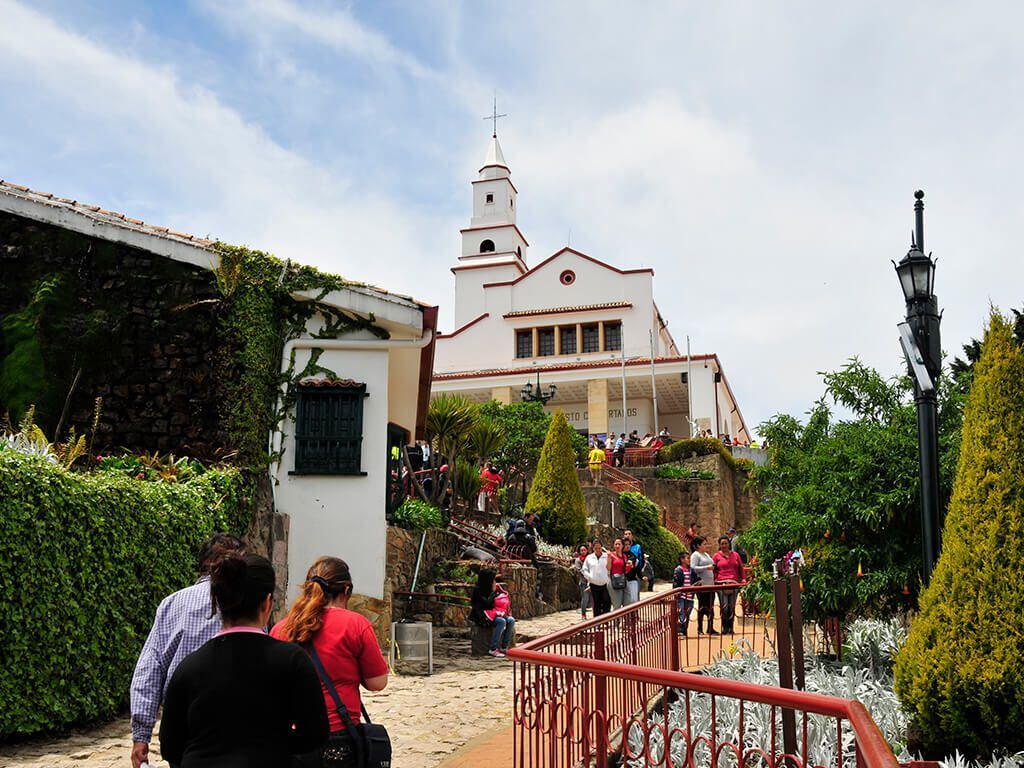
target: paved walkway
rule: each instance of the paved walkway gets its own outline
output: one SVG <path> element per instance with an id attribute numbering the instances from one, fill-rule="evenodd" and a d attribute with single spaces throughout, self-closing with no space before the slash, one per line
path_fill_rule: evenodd
<path id="1" fill-rule="evenodd" d="M 474 658 L 469 655 L 469 641 L 450 630 L 439 629 L 435 638 L 435 673 L 431 676 L 403 675 L 393 676 L 384 692 L 362 694 L 371 718 L 387 725 L 393 744 L 393 764 L 398 768 L 470 768 L 477 765 L 498 768 L 511 765 L 511 742 L 512 687 L 511 662 L 490 657 Z M 101 727 L 74 733 L 61 738 L 37 740 L 14 746 L 0 747 L 0 766 L 6 768 L 101 768 L 129 766 L 130 730 L 128 718 L 122 718 Z M 692 638 L 681 642 L 681 657 L 684 667 L 699 666 L 732 649 L 733 637 Z M 518 623 L 517 631 L 520 641 L 544 636 L 580 621 L 578 611 L 566 611 Z M 749 625 L 749 639 L 759 653 L 765 650 L 763 621 Z M 150 753 L 154 768 L 167 766 L 159 757 L 158 740 Z M 738 634 L 746 622 L 741 618 L 737 627 Z M 663 583 L 655 589 L 660 592 L 669 586 Z"/>
<path id="2" fill-rule="evenodd" d="M 364 700 L 372 718 L 386 724 L 393 740 L 393 764 L 398 768 L 431 768 L 477 737 L 511 722 L 512 688 L 511 662 L 490 657 L 478 658 L 469 657 L 469 639 L 442 636 L 435 639 L 435 673 L 431 676 L 400 675 L 392 677 L 387 688 L 379 693 L 364 693 Z M 97 728 L 76 731 L 64 737 L 34 740 L 17 745 L 0 746 L 0 765 L 4 768 L 128 768 L 131 744 L 129 719 L 124 717 Z M 521 639 L 541 637 L 578 621 L 578 611 L 566 611 L 518 623 L 518 635 Z M 151 766 L 163 768 L 168 764 L 159 759 L 158 738 L 151 748 Z"/>

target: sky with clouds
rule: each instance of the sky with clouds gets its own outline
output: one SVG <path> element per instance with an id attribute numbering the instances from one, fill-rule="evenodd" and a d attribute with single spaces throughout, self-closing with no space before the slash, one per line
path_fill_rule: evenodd
<path id="1" fill-rule="evenodd" d="M 1024 168 L 1019 138 L 1024 134 L 1024 4 L 909 2 L 817 3 L 328 2 L 324 0 L 194 0 L 145 4 L 112 1 L 0 0 L 0 178 L 114 209 L 172 228 L 249 245 L 441 305 L 443 328 L 451 329 L 452 267 L 470 214 L 470 184 L 486 147 L 492 94 L 497 90 L 501 141 L 519 192 L 519 219 L 534 264 L 566 243 L 619 267 L 653 266 L 656 298 L 678 342 L 690 335 L 694 352 L 718 352 L 750 425 L 781 411 L 801 415 L 822 392 L 818 371 L 833 369 L 855 354 L 890 375 L 901 371 L 896 327 L 903 302 L 889 259 L 900 259 L 909 245 L 914 188 L 926 189 L 926 244 L 939 259 L 936 287 L 944 311 L 943 348 L 952 353 L 982 329 L 990 303 L 1007 310 L 1024 304 L 1024 263 L 1015 240 L 1024 209 L 1017 187 Z"/>

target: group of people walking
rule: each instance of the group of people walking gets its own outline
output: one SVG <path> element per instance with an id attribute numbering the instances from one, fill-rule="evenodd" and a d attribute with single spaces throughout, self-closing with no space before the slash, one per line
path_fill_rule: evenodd
<path id="1" fill-rule="evenodd" d="M 634 537 L 632 531 L 626 530 L 621 539 L 615 539 L 612 550 L 606 551 L 601 542 L 595 539 L 590 545 L 581 545 L 573 567 L 577 571 L 581 595 L 581 614 L 584 619 L 591 603 L 595 617 L 638 601 L 642 583 L 651 583 L 646 554 L 641 544 Z"/>
<path id="2" fill-rule="evenodd" d="M 139 658 L 131 685 L 132 767 L 149 764 L 149 746 L 161 704 L 160 745 L 162 757 L 174 768 L 316 766 L 359 766 L 369 750 L 389 750 L 379 743 L 371 744 L 359 687 L 376 692 L 388 684 L 388 668 L 369 620 L 347 608 L 354 587 L 347 563 L 336 557 L 321 557 L 310 567 L 300 593 L 286 617 L 267 632 L 276 582 L 274 568 L 266 558 L 247 552 L 243 542 L 228 534 L 216 534 L 202 547 L 198 583 L 164 598 Z"/>
<path id="3" fill-rule="evenodd" d="M 696 595 L 697 611 L 697 635 L 717 635 L 714 625 L 714 605 L 716 594 L 719 602 L 722 634 L 733 634 L 737 598 L 739 592 L 738 585 L 744 584 L 744 570 L 745 556 L 737 545 L 734 550 L 735 528 L 730 528 L 727 534 L 720 536 L 717 543 L 717 551 L 712 555 L 708 553 L 709 541 L 699 534 L 700 525 L 692 522 L 684 537 L 690 550 L 681 552 L 673 576 L 673 587 L 701 587 L 696 591 L 683 594 L 679 599 L 680 633 L 687 636 Z"/>
<path id="4" fill-rule="evenodd" d="M 732 528 L 718 539 L 715 554 L 709 554 L 710 541 L 699 533 L 700 525 L 692 522 L 685 536 L 686 548 L 681 554 L 673 575 L 673 587 L 699 588 L 683 593 L 679 598 L 680 634 L 687 635 L 695 603 L 697 610 L 697 635 L 718 635 L 714 625 L 714 606 L 717 595 L 720 612 L 722 634 L 733 634 L 739 588 L 744 582 L 745 553 L 735 544 L 736 530 Z M 638 601 L 642 584 L 651 582 L 650 562 L 642 546 L 634 537 L 632 532 L 627 530 L 621 539 L 616 539 L 610 552 L 598 540 L 580 546 L 573 565 L 578 575 L 581 600 L 581 617 L 585 619 L 591 606 L 596 617 Z"/>

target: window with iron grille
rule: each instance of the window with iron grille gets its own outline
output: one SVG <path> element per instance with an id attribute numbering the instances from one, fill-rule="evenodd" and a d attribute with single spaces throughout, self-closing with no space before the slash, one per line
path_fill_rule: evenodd
<path id="1" fill-rule="evenodd" d="M 575 325 L 572 326 L 564 326 L 559 328 L 560 338 L 560 350 L 561 354 L 566 355 L 576 354 L 577 350 L 577 329 Z"/>
<path id="2" fill-rule="evenodd" d="M 599 326 L 596 324 L 582 326 L 582 340 L 584 353 L 596 352 L 600 352 L 600 341 Z"/>
<path id="3" fill-rule="evenodd" d="M 516 358 L 527 358 L 532 357 L 533 353 L 532 330 L 520 330 L 516 332 Z"/>
<path id="4" fill-rule="evenodd" d="M 367 396 L 365 384 L 352 382 L 333 386 L 299 386 L 297 390 L 295 436 L 295 465 L 293 474 L 363 475 L 361 468 L 361 449 L 363 425 L 363 401 Z"/>
<path id="5" fill-rule="evenodd" d="M 555 328 L 542 328 L 538 330 L 538 356 L 550 356 L 555 354 Z"/>
<path id="6" fill-rule="evenodd" d="M 622 349 L 622 326 L 621 322 L 616 322 L 610 323 L 606 322 L 604 325 L 605 351 L 618 351 Z"/>

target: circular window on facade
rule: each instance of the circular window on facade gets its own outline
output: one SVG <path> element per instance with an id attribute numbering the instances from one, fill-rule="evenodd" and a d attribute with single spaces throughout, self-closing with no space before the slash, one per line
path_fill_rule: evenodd
<path id="1" fill-rule="evenodd" d="M 574 283 L 576 278 L 575 273 L 571 270 L 566 270 L 561 273 L 560 278 L 560 282 L 564 285 L 570 285 Z"/>

